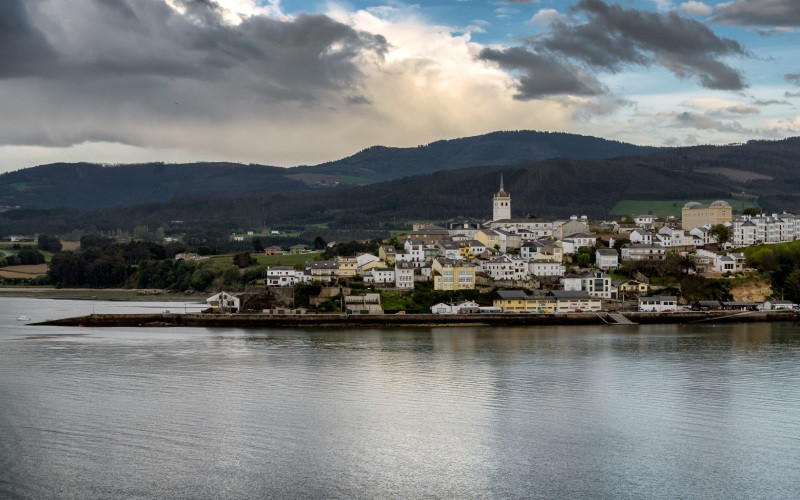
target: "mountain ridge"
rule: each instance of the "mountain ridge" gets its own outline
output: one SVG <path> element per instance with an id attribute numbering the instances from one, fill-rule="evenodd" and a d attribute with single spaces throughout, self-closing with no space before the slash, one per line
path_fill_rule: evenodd
<path id="1" fill-rule="evenodd" d="M 60 207 L 89 210 L 167 201 L 175 197 L 262 194 L 277 192 L 289 193 L 354 184 L 367 184 L 438 171 L 480 166 L 506 165 L 537 161 L 553 157 L 604 158 L 660 151 L 664 149 L 635 145 L 575 134 L 529 131 L 500 131 L 476 136 L 436 141 L 420 146 L 408 148 L 373 146 L 341 159 L 316 165 L 286 168 L 255 164 L 243 164 L 227 162 L 203 162 L 171 164 L 160 162 L 130 164 L 104 165 L 84 162 L 41 165 L 0 175 L 0 205 L 33 208 L 47 208 Z"/>

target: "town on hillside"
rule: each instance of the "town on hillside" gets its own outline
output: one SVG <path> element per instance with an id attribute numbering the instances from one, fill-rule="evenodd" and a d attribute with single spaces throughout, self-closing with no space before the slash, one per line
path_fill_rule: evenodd
<path id="1" fill-rule="evenodd" d="M 405 294 L 425 283 L 436 291 L 495 290 L 491 307 L 471 301 L 443 302 L 431 306 L 431 313 L 557 313 L 631 309 L 648 312 L 671 312 L 687 308 L 698 310 L 726 309 L 741 310 L 796 308 L 787 300 L 682 300 L 680 284 L 643 271 L 647 269 L 678 269 L 677 273 L 726 276 L 747 271 L 743 247 L 800 240 L 800 217 L 788 213 L 765 215 L 753 208 L 734 218 L 731 205 L 721 200 L 708 205 L 692 202 L 682 207 L 682 218 L 661 219 L 649 214 L 626 218 L 618 222 L 593 222 L 577 214 L 560 220 L 513 217 L 511 191 L 506 189 L 501 175 L 497 192 L 491 197 L 492 215 L 488 220 L 458 217 L 448 220 L 442 225 L 421 224 L 380 247 L 377 252 L 335 256 L 332 260 L 311 260 L 302 267 L 271 266 L 262 282 L 268 290 L 314 282 L 331 288 L 335 297 L 342 286 L 354 281 L 375 291 L 390 290 Z M 379 293 L 343 294 L 341 309 L 354 313 L 383 313 Z M 238 311 L 238 297 L 222 292 L 207 301 L 214 310 Z M 286 309 L 263 309 L 265 313 L 306 312 Z M 620 268 L 633 269 L 633 276 L 618 276 Z M 276 253 L 283 250 L 272 247 L 263 251 Z M 302 252 L 304 247 L 293 247 L 292 252 Z"/>

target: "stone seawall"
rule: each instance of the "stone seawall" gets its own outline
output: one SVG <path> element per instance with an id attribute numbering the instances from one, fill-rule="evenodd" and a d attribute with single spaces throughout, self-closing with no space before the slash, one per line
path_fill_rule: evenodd
<path id="1" fill-rule="evenodd" d="M 595 325 L 617 323 L 609 314 L 600 313 L 550 314 L 480 314 L 458 315 L 408 314 L 392 315 L 350 315 L 328 314 L 287 315 L 238 314 L 234 315 L 212 314 L 100 314 L 46 321 L 34 325 L 101 327 L 217 327 L 240 328 L 312 328 L 326 327 L 349 328 L 378 328 L 393 327 L 474 325 L 481 326 Z M 621 313 L 630 321 L 640 324 L 699 323 L 709 322 L 718 323 L 771 321 L 800 321 L 800 314 L 793 311 L 761 311 L 748 313 L 735 312 Z"/>

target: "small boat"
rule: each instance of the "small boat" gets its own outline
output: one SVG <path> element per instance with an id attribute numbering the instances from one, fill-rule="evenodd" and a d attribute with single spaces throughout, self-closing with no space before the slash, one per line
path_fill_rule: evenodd
<path id="1" fill-rule="evenodd" d="M 30 321 L 30 318 L 28 316 L 22 315 L 17 318 L 17 321 Z"/>

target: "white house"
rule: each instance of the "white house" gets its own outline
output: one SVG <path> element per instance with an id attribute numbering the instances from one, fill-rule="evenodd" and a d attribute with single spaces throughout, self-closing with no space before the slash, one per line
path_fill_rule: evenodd
<path id="1" fill-rule="evenodd" d="M 306 263 L 306 269 L 312 280 L 328 283 L 335 281 L 338 276 L 339 265 L 335 262 L 331 261 L 310 261 Z"/>
<path id="2" fill-rule="evenodd" d="M 396 256 L 398 262 L 403 261 L 412 263 L 416 267 L 420 268 L 424 266 L 426 262 L 425 253 L 425 246 L 423 242 L 418 240 L 408 240 L 404 242 L 404 252 L 402 253 L 398 252 Z"/>
<path id="3" fill-rule="evenodd" d="M 603 270 L 616 269 L 619 265 L 619 256 L 615 248 L 601 248 L 596 250 L 595 254 L 597 267 Z"/>
<path id="4" fill-rule="evenodd" d="M 515 256 L 511 256 L 506 254 L 496 258 L 481 262 L 480 266 L 480 270 L 489 275 L 494 280 L 527 280 L 530 276 L 527 260 Z"/>
<path id="5" fill-rule="evenodd" d="M 638 310 L 641 312 L 674 312 L 677 308 L 677 296 L 653 296 L 651 297 L 639 297 L 638 302 Z"/>
<path id="6" fill-rule="evenodd" d="M 685 246 L 694 246 L 694 237 L 688 234 L 682 229 L 672 228 L 665 226 L 658 231 L 658 240 L 654 239 L 654 244 L 657 241 L 666 247 Z"/>
<path id="7" fill-rule="evenodd" d="M 664 246 L 654 244 L 650 245 L 640 244 L 626 244 L 621 247 L 621 261 L 637 261 L 660 260 L 665 260 L 666 256 L 666 250 Z"/>
<path id="8" fill-rule="evenodd" d="M 570 240 L 574 245 L 576 250 L 581 247 L 585 247 L 588 248 L 594 246 L 596 242 L 596 238 L 594 235 L 586 233 L 576 233 L 565 237 L 563 240 Z"/>
<path id="9" fill-rule="evenodd" d="M 394 270 L 395 275 L 394 279 L 396 288 L 403 289 L 414 289 L 414 270 L 415 268 L 413 264 L 409 262 L 396 262 Z"/>
<path id="10" fill-rule="evenodd" d="M 645 244 L 649 245 L 653 243 L 653 236 L 651 232 L 642 229 L 638 229 L 631 232 L 629 238 L 631 243 L 641 244 Z"/>
<path id="11" fill-rule="evenodd" d="M 651 228 L 655 221 L 656 216 L 649 214 L 642 214 L 644 215 L 639 215 L 634 218 L 635 225 L 645 228 Z"/>
<path id="12" fill-rule="evenodd" d="M 539 246 L 535 241 L 524 241 L 521 245 L 520 252 L 520 256 L 523 258 L 528 259 L 532 258 L 533 255 L 538 252 Z"/>
<path id="13" fill-rule="evenodd" d="M 727 255 L 716 256 L 714 263 L 714 267 L 715 271 L 722 272 L 730 271 L 731 272 L 742 271 L 745 267 L 746 257 L 741 253 L 731 253 Z"/>
<path id="14" fill-rule="evenodd" d="M 436 243 L 437 250 L 438 255 L 452 260 L 456 260 L 461 258 L 460 247 L 457 243 L 448 240 L 444 240 Z"/>
<path id="15" fill-rule="evenodd" d="M 367 271 L 364 275 L 364 281 L 366 284 L 385 285 L 395 283 L 395 271 L 393 268 L 383 267 L 376 267 Z"/>
<path id="16" fill-rule="evenodd" d="M 267 269 L 265 284 L 268 286 L 292 286 L 303 281 L 303 277 L 304 273 L 289 266 L 272 266 Z"/>
<path id="17" fill-rule="evenodd" d="M 564 275 L 566 268 L 560 261 L 554 260 L 531 260 L 528 264 L 529 273 L 538 277 L 557 276 L 559 277 Z"/>
<path id="18" fill-rule="evenodd" d="M 709 231 L 711 225 L 707 225 L 693 228 L 689 231 L 689 235 L 693 236 L 695 246 L 702 246 L 714 243 L 716 243 L 716 238 L 711 235 Z"/>
<path id="19" fill-rule="evenodd" d="M 444 303 L 437 303 L 431 307 L 431 314 L 452 314 L 452 306 Z"/>
<path id="20" fill-rule="evenodd" d="M 582 291 L 582 276 L 575 274 L 568 274 L 564 275 L 561 281 L 563 285 L 563 291 Z"/>
<path id="21" fill-rule="evenodd" d="M 206 299 L 207 305 L 211 308 L 213 312 L 230 313 L 237 313 L 240 307 L 240 299 L 232 294 L 224 291 Z"/>
<path id="22" fill-rule="evenodd" d="M 591 271 L 581 276 L 581 289 L 587 292 L 591 297 L 604 298 L 616 298 L 617 290 L 612 284 L 612 281 L 610 276 L 602 272 L 595 271 Z"/>

